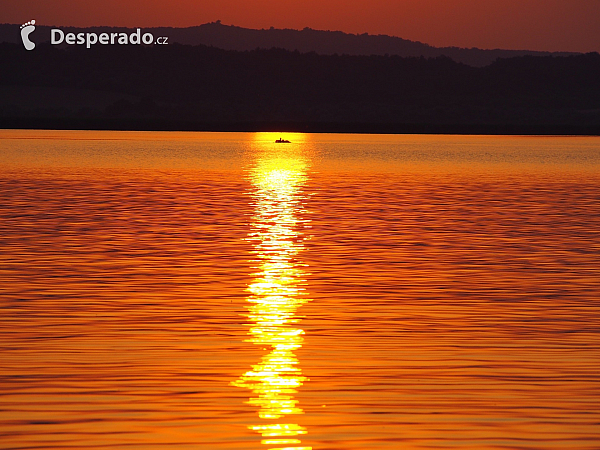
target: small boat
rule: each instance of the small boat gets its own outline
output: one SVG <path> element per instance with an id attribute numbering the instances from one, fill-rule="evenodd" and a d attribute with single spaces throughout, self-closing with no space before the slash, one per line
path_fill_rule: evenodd
<path id="1" fill-rule="evenodd" d="M 291 143 L 291 141 L 282 139 L 283 138 L 280 138 L 276 140 L 275 143 Z"/>

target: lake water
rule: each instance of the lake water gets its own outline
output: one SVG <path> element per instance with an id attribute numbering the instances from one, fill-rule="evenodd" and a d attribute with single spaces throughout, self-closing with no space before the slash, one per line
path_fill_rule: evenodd
<path id="1" fill-rule="evenodd" d="M 600 137 L 538 137 L 116 132 L 0 130 L 0 449 L 213 449 L 217 450 L 534 449 L 600 449 Z M 289 144 L 274 144 L 279 136 L 293 141 Z"/>

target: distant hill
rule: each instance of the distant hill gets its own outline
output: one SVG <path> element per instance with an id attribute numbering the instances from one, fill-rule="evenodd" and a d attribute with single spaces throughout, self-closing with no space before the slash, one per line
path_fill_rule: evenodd
<path id="1" fill-rule="evenodd" d="M 397 56 L 378 56 L 322 55 L 275 49 L 238 52 L 200 45 L 97 45 L 89 49 L 77 44 L 64 49 L 42 42 L 32 51 L 24 51 L 22 44 L 0 43 L 0 128 L 84 128 L 135 129 L 270 130 L 369 132 L 420 132 L 574 134 L 600 134 L 600 55 L 596 53 L 563 57 L 526 56 L 499 60 L 485 67 L 472 67 L 443 56 L 435 58 L 404 58 Z"/>
<path id="2" fill-rule="evenodd" d="M 169 36 L 169 42 L 193 45 L 205 45 L 227 50 L 245 51 L 249 50 L 278 48 L 305 53 L 313 52 L 324 55 L 396 55 L 404 57 L 417 57 L 434 58 L 440 56 L 446 56 L 458 62 L 477 67 L 489 65 L 497 59 L 524 56 L 568 56 L 576 53 L 554 52 L 541 52 L 522 50 L 485 50 L 474 48 L 445 47 L 441 48 L 431 46 L 423 43 L 385 35 L 351 34 L 338 31 L 325 31 L 306 28 L 301 30 L 269 28 L 257 30 L 223 24 L 219 21 L 186 28 L 144 28 L 156 36 Z M 0 42 L 19 43 L 19 25 L 11 24 L 0 24 Z M 70 27 L 59 27 L 66 32 L 125 32 L 130 33 L 135 29 L 129 28 L 105 27 L 78 28 Z M 40 42 L 49 41 L 51 26 L 38 26 L 33 36 Z"/>

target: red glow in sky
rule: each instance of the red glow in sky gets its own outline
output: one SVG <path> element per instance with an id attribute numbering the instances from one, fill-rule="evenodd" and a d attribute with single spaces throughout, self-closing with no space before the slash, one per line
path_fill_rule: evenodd
<path id="1" fill-rule="evenodd" d="M 251 28 L 305 28 L 339 30 L 351 33 L 386 34 L 423 42 L 436 46 L 445 46 L 587 52 L 600 50 L 600 0 L 284 0 L 211 0 L 107 0 L 92 2 L 77 0 L 4 0 L 0 13 L 0 23 L 22 23 L 34 18 L 40 25 L 74 26 L 89 26 L 96 25 L 142 27 L 162 26 L 185 27 L 218 20 L 228 24 Z"/>

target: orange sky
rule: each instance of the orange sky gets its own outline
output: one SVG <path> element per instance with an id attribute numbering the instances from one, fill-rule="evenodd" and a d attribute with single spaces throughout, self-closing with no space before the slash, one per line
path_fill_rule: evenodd
<path id="1" fill-rule="evenodd" d="M 192 26 L 220 19 L 223 23 L 252 28 L 305 28 L 339 30 L 352 33 L 389 34 L 438 46 L 448 46 L 562 51 L 600 51 L 600 0 L 278 0 L 106 0 L 93 2 L 77 0 L 3 0 L 0 10 L 0 22 L 19 23 L 34 19 L 40 24 L 81 26 L 100 25 L 149 27 L 154 26 Z"/>

